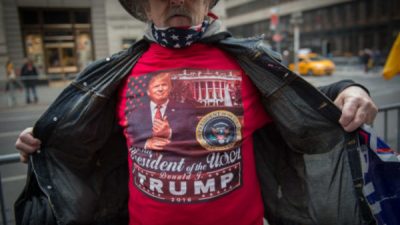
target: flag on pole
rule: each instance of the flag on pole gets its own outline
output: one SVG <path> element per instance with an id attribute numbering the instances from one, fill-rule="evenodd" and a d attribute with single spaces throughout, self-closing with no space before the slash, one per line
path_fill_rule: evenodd
<path id="1" fill-rule="evenodd" d="M 383 71 L 383 77 L 388 80 L 389 79 L 393 78 L 395 75 L 400 73 L 400 33 L 399 33 L 396 38 L 395 42 L 392 47 L 388 57 L 385 64 Z"/>

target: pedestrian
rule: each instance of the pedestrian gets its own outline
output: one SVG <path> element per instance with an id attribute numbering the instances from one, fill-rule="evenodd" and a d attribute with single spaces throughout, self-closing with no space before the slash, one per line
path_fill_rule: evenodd
<path id="1" fill-rule="evenodd" d="M 13 106 L 17 105 L 17 99 L 16 92 L 17 90 L 21 90 L 22 92 L 22 86 L 19 80 L 15 71 L 14 65 L 10 59 L 8 59 L 6 63 L 6 91 L 8 95 L 8 103 L 9 107 L 13 107 Z"/>
<path id="2" fill-rule="evenodd" d="M 289 64 L 290 58 L 290 54 L 289 50 L 284 50 L 282 56 L 282 63 L 283 65 L 288 66 Z"/>
<path id="3" fill-rule="evenodd" d="M 366 49 L 363 50 L 361 54 L 361 61 L 363 65 L 364 69 L 364 72 L 367 74 L 372 67 L 373 65 L 373 61 L 372 54 L 371 50 L 366 48 Z"/>
<path id="4" fill-rule="evenodd" d="M 346 137 L 363 123 L 371 123 L 378 111 L 365 89 L 360 85 L 348 80 L 317 89 L 279 63 L 279 55 L 264 47 L 261 39 L 235 39 L 228 33 L 220 30 L 220 21 L 210 10 L 219 0 L 119 0 L 124 8 L 133 16 L 147 23 L 145 37 L 126 50 L 105 59 L 92 63 L 78 77 L 53 103 L 33 128 L 28 128 L 21 133 L 16 143 L 23 161 L 29 161 L 28 183 L 15 205 L 16 224 L 74 224 L 199 224 L 262 225 L 264 215 L 273 224 L 362 224 L 371 218 L 363 216 L 362 206 L 354 190 L 349 163 L 345 153 Z M 170 116 L 163 113 L 158 117 L 171 122 L 158 130 L 136 129 L 146 123 L 150 124 L 149 114 L 155 122 L 156 108 L 142 111 L 142 107 L 148 106 L 151 95 L 164 99 L 161 103 L 172 102 L 179 104 L 196 101 L 187 111 L 188 115 L 180 117 L 181 129 L 174 133 Z M 162 137 L 168 143 L 159 148 L 141 147 L 143 142 L 154 137 Z M 187 133 L 191 136 L 180 140 L 179 145 L 167 146 L 170 140 Z M 168 79 L 152 83 L 151 79 L 163 73 L 168 73 Z M 164 91 L 151 93 L 150 88 L 164 85 Z M 174 92 L 175 99 L 166 101 L 166 92 Z M 187 91 L 176 88 L 184 86 Z M 180 82 L 186 85 L 174 85 Z"/>
<path id="5" fill-rule="evenodd" d="M 25 87 L 26 101 L 27 104 L 33 103 L 37 103 L 38 101 L 38 97 L 36 89 L 36 84 L 38 77 L 38 72 L 33 62 L 30 58 L 27 58 L 21 69 L 21 77 Z"/>

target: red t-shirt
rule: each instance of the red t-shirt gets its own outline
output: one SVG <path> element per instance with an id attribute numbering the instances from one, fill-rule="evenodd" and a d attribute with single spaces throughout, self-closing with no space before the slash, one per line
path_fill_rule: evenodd
<path id="1" fill-rule="evenodd" d="M 259 128 L 271 121 L 261 104 L 259 93 L 235 61 L 227 54 L 213 46 L 199 43 L 183 49 L 169 49 L 153 43 L 147 52 L 141 57 L 129 76 L 125 80 L 119 94 L 118 115 L 119 124 L 123 126 L 129 151 L 129 203 L 130 225 L 182 224 L 217 225 L 223 224 L 236 225 L 263 225 L 263 206 L 254 161 L 252 133 Z M 167 96 L 167 101 L 159 103 L 163 96 Z"/>

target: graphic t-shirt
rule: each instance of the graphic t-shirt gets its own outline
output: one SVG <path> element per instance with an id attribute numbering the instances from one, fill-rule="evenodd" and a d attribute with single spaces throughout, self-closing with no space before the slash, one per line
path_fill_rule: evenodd
<path id="1" fill-rule="evenodd" d="M 119 124 L 124 127 L 129 153 L 129 201 L 130 225 L 183 224 L 216 225 L 224 224 L 235 225 L 263 225 L 263 205 L 255 168 L 252 138 L 252 133 L 270 121 L 261 104 L 259 93 L 235 61 L 227 54 L 213 46 L 198 43 L 183 49 L 169 49 L 153 43 L 148 50 L 140 59 L 124 82 L 119 94 L 118 113 Z"/>

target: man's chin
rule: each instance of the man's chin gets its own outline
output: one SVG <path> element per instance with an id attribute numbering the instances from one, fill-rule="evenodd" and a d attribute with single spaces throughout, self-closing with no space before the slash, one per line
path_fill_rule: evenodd
<path id="1" fill-rule="evenodd" d="M 192 26 L 192 22 L 191 19 L 185 16 L 173 16 L 167 20 L 167 25 L 170 27 L 188 27 Z"/>

